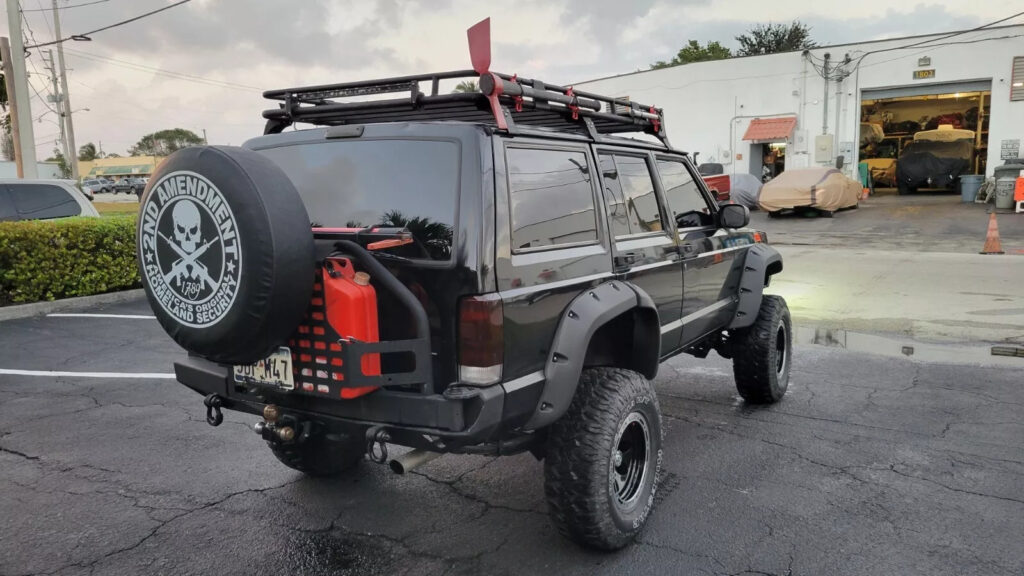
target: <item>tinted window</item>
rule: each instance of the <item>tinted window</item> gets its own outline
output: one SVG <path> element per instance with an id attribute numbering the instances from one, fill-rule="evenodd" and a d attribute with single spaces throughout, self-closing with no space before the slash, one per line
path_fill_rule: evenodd
<path id="1" fill-rule="evenodd" d="M 590 168 L 585 153 L 576 151 L 509 148 L 506 155 L 509 177 L 513 249 L 528 249 L 560 244 L 593 241 L 597 239 L 595 212 Z"/>
<path id="2" fill-rule="evenodd" d="M 618 167 L 619 177 L 629 215 L 630 228 L 633 233 L 641 233 L 662 230 L 659 208 L 652 178 L 645 159 L 625 156 L 616 156 L 615 160 Z"/>
<path id="3" fill-rule="evenodd" d="M 279 147 L 259 151 L 281 166 L 295 185 L 313 222 L 322 227 L 361 227 L 374 226 L 407 227 L 418 241 L 414 244 L 390 251 L 403 256 L 444 260 L 450 260 L 459 184 L 459 148 L 456 143 L 440 141 L 361 140 L 357 141 L 330 141 Z"/>
<path id="4" fill-rule="evenodd" d="M 631 234 L 626 206 L 620 181 L 618 169 L 612 156 L 608 154 L 601 154 L 599 159 L 604 189 L 604 196 L 607 210 L 610 229 L 613 236 L 622 236 Z"/>
<path id="5" fill-rule="evenodd" d="M 68 191 L 58 186 L 47 184 L 7 184 L 12 202 L 21 219 L 44 219 L 76 216 L 81 214 L 81 207 Z"/>
<path id="6" fill-rule="evenodd" d="M 693 177 L 682 162 L 678 161 L 658 159 L 658 167 L 669 208 L 672 212 L 679 228 L 698 227 L 713 224 L 710 209 L 706 201 Z"/>

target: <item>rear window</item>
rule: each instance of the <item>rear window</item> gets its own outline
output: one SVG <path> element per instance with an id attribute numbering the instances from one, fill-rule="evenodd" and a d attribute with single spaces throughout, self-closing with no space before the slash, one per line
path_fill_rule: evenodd
<path id="1" fill-rule="evenodd" d="M 47 184 L 6 184 L 13 206 L 21 219 L 45 219 L 77 216 L 81 214 L 81 207 L 75 198 L 66 190 L 58 186 Z"/>
<path id="2" fill-rule="evenodd" d="M 368 227 L 372 226 L 407 227 L 418 241 L 415 245 L 402 252 L 403 256 L 437 260 L 450 260 L 457 207 L 459 176 L 459 147 L 455 142 L 426 140 L 352 140 L 309 143 L 258 150 L 282 168 L 297 188 L 314 225 L 325 227 Z"/>

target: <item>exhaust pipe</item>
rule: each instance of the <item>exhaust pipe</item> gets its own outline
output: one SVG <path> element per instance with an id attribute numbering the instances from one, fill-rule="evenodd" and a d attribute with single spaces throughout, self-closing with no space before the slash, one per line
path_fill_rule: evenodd
<path id="1" fill-rule="evenodd" d="M 415 449 L 392 459 L 389 463 L 390 469 L 396 474 L 401 475 L 411 471 L 441 456 L 441 453 L 419 449 Z"/>

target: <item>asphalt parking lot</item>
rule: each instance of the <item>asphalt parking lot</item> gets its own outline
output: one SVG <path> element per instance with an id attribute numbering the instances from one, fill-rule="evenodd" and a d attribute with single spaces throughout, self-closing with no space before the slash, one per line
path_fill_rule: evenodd
<path id="1" fill-rule="evenodd" d="M 1021 574 L 1024 570 L 1024 420 L 1020 418 L 1024 397 L 1019 368 L 923 363 L 916 358 L 884 357 L 811 344 L 796 347 L 790 392 L 781 403 L 764 409 L 743 405 L 733 390 L 729 363 L 713 355 L 704 361 L 682 356 L 663 366 L 656 382 L 667 430 L 664 470 L 656 510 L 638 543 L 618 553 L 593 553 L 561 539 L 546 518 L 540 465 L 530 454 L 500 459 L 447 455 L 404 477 L 368 462 L 356 472 L 335 481 L 312 480 L 280 465 L 250 428 L 255 419 L 230 413 L 220 429 L 207 426 L 200 397 L 165 377 L 180 351 L 151 318 L 145 301 L 79 311 L 130 317 L 67 316 L 20 319 L 0 324 L 0 574 L 649 574 Z"/>

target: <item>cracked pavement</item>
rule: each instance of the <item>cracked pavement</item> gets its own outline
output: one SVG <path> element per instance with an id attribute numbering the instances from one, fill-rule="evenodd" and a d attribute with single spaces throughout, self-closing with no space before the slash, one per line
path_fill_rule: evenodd
<path id="1" fill-rule="evenodd" d="M 0 575 L 185 574 L 676 574 L 741 575 L 850 574 L 1023 574 L 1024 566 L 1024 418 L 1020 369 L 932 364 L 820 346 L 798 346 L 795 353 L 790 392 L 774 407 L 748 407 L 735 396 L 729 363 L 713 354 L 706 360 L 681 356 L 664 365 L 656 382 L 666 426 L 664 469 L 654 512 L 638 542 L 617 554 L 586 551 L 560 538 L 546 517 L 541 464 L 528 454 L 511 457 L 445 456 L 403 477 L 366 461 L 357 471 L 335 480 L 310 479 L 279 464 L 251 429 L 254 417 L 225 411 L 225 425 L 215 429 L 205 424 L 201 397 L 170 380 L 0 376 Z M 36 318 L 0 323 L 0 369 L 167 373 L 181 352 L 153 321 L 98 318 Z M 140 301 L 89 311 L 147 315 L 148 305 Z"/>

